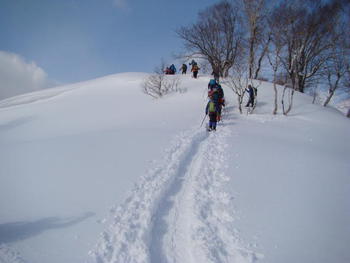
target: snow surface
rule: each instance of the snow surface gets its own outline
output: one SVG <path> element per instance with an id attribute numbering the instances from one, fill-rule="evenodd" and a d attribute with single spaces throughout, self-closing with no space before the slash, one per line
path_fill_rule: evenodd
<path id="1" fill-rule="evenodd" d="M 258 92 L 258 106 L 253 115 L 238 115 L 234 93 L 224 86 L 227 104 L 217 132 L 209 133 L 200 124 L 204 116 L 208 75 L 193 80 L 190 76 L 167 76 L 180 78 L 183 93 L 174 93 L 156 101 L 142 93 L 141 84 L 148 75 L 143 73 L 125 73 L 11 98 L 0 102 L 0 263 L 40 263 L 175 262 L 292 262 L 350 262 L 350 163 L 349 120 L 335 109 L 313 105 L 311 97 L 299 93 L 295 95 L 294 108 L 289 116 L 272 116 L 272 86 L 268 83 L 262 83 Z"/>

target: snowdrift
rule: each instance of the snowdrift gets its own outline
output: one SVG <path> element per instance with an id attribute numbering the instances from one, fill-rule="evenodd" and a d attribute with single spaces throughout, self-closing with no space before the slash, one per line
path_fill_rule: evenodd
<path id="1" fill-rule="evenodd" d="M 180 78 L 182 89 L 188 92 L 171 94 L 157 101 L 142 93 L 141 84 L 148 74 L 140 73 L 124 73 L 11 98 L 0 102 L 0 244 L 0 262 L 66 263 L 89 262 L 297 262 L 350 262 L 350 228 L 348 224 L 350 217 L 350 163 L 349 120 L 336 110 L 313 105 L 312 98 L 302 94 L 296 94 L 290 116 L 272 116 L 272 85 L 264 82 L 258 88 L 258 105 L 253 115 L 238 115 L 234 93 L 224 86 L 225 96 L 228 103 L 216 133 L 208 133 L 200 124 L 204 114 L 209 76 L 193 79 L 189 76 L 167 76 Z"/>

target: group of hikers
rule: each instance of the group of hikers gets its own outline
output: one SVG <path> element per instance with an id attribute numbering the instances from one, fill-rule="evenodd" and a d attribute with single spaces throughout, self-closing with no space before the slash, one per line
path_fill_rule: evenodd
<path id="1" fill-rule="evenodd" d="M 226 106 L 225 105 L 224 92 L 221 86 L 216 79 L 211 79 L 208 84 L 208 96 L 209 100 L 206 106 L 205 113 L 209 116 L 209 120 L 208 131 L 216 131 L 217 121 L 218 123 L 221 119 L 222 107 Z"/>
<path id="2" fill-rule="evenodd" d="M 194 60 L 192 60 L 189 64 L 191 67 L 191 71 L 193 74 L 193 78 L 197 78 L 198 76 L 198 72 L 200 69 L 196 61 Z M 164 73 L 168 75 L 172 75 L 176 74 L 176 68 L 174 64 L 173 63 L 170 67 L 166 67 L 166 68 L 164 71 Z M 184 62 L 180 68 L 182 74 L 187 74 L 187 68 L 188 68 L 186 64 Z"/>
<path id="3" fill-rule="evenodd" d="M 222 107 L 225 107 L 225 103 L 224 92 L 222 87 L 219 83 L 214 73 L 214 78 L 209 80 L 208 87 L 208 96 L 209 100 L 206 106 L 205 111 L 205 117 L 209 115 L 209 123 L 207 127 L 208 131 L 216 131 L 217 122 L 221 121 Z M 254 107 L 255 103 L 255 98 L 257 94 L 257 89 L 249 84 L 245 91 L 249 94 L 249 99 L 245 107 Z M 191 71 L 193 74 L 193 78 L 197 78 L 199 69 L 197 62 L 193 59 L 188 65 L 192 66 Z M 176 68 L 174 64 L 170 65 L 172 66 L 166 68 L 164 71 L 165 74 L 173 75 L 176 74 Z M 186 74 L 188 66 L 184 63 L 180 68 L 181 74 Z"/>
<path id="4" fill-rule="evenodd" d="M 207 129 L 209 131 L 216 131 L 217 122 L 221 121 L 222 107 L 225 107 L 225 103 L 224 92 L 221 86 L 216 79 L 211 79 L 208 84 L 208 96 L 209 100 L 206 106 L 205 113 L 207 114 L 204 116 L 209 116 L 209 123 Z M 257 89 L 249 84 L 245 91 L 249 94 L 249 99 L 245 107 L 253 108 L 255 105 L 255 100 L 257 93 Z"/>

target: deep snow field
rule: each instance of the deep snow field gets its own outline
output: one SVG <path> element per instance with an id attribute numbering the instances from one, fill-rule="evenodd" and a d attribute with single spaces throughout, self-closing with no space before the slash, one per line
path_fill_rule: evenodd
<path id="1" fill-rule="evenodd" d="M 234 93 L 224 86 L 227 105 L 216 132 L 208 133 L 201 124 L 207 100 L 206 95 L 209 76 L 193 79 L 189 76 L 179 76 L 184 93 L 174 93 L 157 100 L 142 93 L 141 84 L 148 75 L 143 73 L 124 73 L 14 97 L 0 102 L 0 263 L 127 263 L 204 262 L 329 263 L 350 263 L 350 120 L 336 110 L 311 104 L 312 97 L 297 93 L 294 99 L 294 106 L 289 116 L 272 115 L 272 84 L 262 83 L 258 89 L 258 105 L 253 115 L 238 114 Z"/>

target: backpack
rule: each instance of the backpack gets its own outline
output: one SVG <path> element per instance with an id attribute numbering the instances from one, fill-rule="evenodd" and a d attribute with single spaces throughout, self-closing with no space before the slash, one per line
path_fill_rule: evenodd
<path id="1" fill-rule="evenodd" d="M 211 95 L 211 98 L 214 103 L 217 104 L 219 103 L 220 95 L 219 97 L 219 93 L 216 89 L 216 92 L 214 89 Z"/>
<path id="2" fill-rule="evenodd" d="M 210 101 L 209 104 L 208 111 L 209 113 L 213 113 L 216 112 L 216 106 L 214 102 Z"/>
<path id="3" fill-rule="evenodd" d="M 218 85 L 218 89 L 217 90 L 219 97 L 219 99 L 223 99 L 224 95 L 223 89 L 222 89 L 221 85 Z"/>
<path id="4" fill-rule="evenodd" d="M 210 79 L 209 84 L 211 86 L 217 85 L 216 84 L 216 80 L 214 79 Z"/>
<path id="5" fill-rule="evenodd" d="M 198 71 L 199 69 L 198 65 L 196 63 L 194 66 L 193 64 L 192 71 Z"/>

